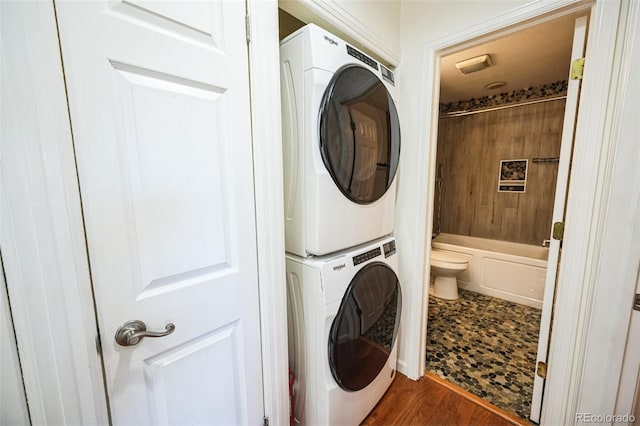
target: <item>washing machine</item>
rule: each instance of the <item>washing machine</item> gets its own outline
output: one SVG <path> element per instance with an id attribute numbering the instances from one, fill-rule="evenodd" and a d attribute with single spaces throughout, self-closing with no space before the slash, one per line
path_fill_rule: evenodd
<path id="1" fill-rule="evenodd" d="M 395 179 L 400 153 L 400 132 L 398 115 L 395 105 L 395 78 L 393 72 L 372 58 L 337 37 L 315 25 L 309 24 L 284 39 L 280 46 L 282 110 L 286 251 L 303 257 L 328 254 L 391 234 L 394 224 L 395 196 Z"/>
<path id="2" fill-rule="evenodd" d="M 391 384 L 395 375 L 397 355 L 396 340 L 401 313 L 401 291 L 396 272 L 397 266 L 396 244 L 393 238 L 388 237 L 327 256 L 304 258 L 290 254 L 286 255 L 289 355 L 289 366 L 294 375 L 293 402 L 295 425 L 358 425 L 374 407 Z"/>

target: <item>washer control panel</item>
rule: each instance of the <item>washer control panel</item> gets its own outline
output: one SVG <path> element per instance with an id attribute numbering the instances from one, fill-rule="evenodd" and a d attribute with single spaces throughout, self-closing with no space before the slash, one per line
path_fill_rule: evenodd
<path id="1" fill-rule="evenodd" d="M 353 262 L 354 266 L 367 261 L 375 258 L 381 255 L 381 251 L 380 247 L 378 247 L 374 249 L 353 257 Z"/>

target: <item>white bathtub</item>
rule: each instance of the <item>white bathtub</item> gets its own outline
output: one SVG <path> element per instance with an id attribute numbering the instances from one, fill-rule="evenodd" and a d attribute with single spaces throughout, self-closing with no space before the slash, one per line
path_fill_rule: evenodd
<path id="1" fill-rule="evenodd" d="M 432 247 L 438 249 L 455 253 L 469 261 L 469 269 L 457 276 L 459 289 L 460 288 L 522 304 L 540 309 L 542 305 L 547 264 L 548 248 L 538 246 L 450 234 L 441 233 L 432 242 Z"/>

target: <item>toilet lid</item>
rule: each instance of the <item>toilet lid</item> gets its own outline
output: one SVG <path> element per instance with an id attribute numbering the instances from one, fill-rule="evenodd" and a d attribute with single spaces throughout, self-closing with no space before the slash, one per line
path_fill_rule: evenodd
<path id="1" fill-rule="evenodd" d="M 466 259 L 453 253 L 439 250 L 433 248 L 431 254 L 431 259 L 437 261 L 451 263 L 460 264 L 467 263 Z"/>

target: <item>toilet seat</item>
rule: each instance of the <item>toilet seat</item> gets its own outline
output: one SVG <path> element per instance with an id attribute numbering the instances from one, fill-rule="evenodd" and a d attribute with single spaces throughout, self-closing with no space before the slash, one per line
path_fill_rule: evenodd
<path id="1" fill-rule="evenodd" d="M 436 249 L 432 249 L 431 254 L 431 264 L 436 266 L 441 265 L 452 264 L 458 266 L 468 265 L 468 261 L 463 257 L 457 255 L 450 252 L 443 251 Z"/>

